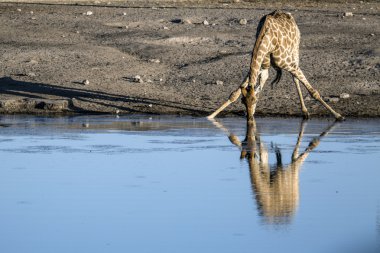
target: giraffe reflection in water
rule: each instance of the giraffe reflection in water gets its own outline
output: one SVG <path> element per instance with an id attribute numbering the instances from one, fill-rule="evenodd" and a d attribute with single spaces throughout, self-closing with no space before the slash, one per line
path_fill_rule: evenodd
<path id="1" fill-rule="evenodd" d="M 240 158 L 248 161 L 250 172 L 250 177 L 252 188 L 260 214 L 266 223 L 275 224 L 286 224 L 290 223 L 297 209 L 299 198 L 299 173 L 302 165 L 311 152 L 319 145 L 321 138 L 327 135 L 335 125 L 335 122 L 329 126 L 318 136 L 311 141 L 302 153 L 298 153 L 306 126 L 306 121 L 301 121 L 298 137 L 291 158 L 291 163 L 287 165 L 282 164 L 282 155 L 280 149 L 274 145 L 275 162 L 272 166 L 269 160 L 269 154 L 268 149 L 265 144 L 261 141 L 259 132 L 257 130 L 255 120 L 247 122 L 246 138 L 242 141 L 219 122 L 213 120 L 213 124 L 228 134 L 229 141 L 241 149 Z"/>

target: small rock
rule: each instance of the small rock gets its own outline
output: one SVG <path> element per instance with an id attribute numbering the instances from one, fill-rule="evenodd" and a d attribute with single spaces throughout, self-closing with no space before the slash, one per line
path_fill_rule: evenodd
<path id="1" fill-rule="evenodd" d="M 370 36 L 372 36 L 372 37 L 376 35 L 373 33 L 371 33 Z"/>
<path id="2" fill-rule="evenodd" d="M 133 82 L 139 83 L 143 83 L 143 81 L 141 77 L 142 76 L 137 75 L 132 78 Z"/>
<path id="3" fill-rule="evenodd" d="M 28 72 L 26 75 L 29 77 L 36 77 L 36 74 L 33 72 Z"/>
<path id="4" fill-rule="evenodd" d="M 86 80 L 83 80 L 82 84 L 85 85 L 89 85 L 90 84 L 89 80 L 85 79 Z"/>
<path id="5" fill-rule="evenodd" d="M 367 19 L 363 17 L 362 20 L 366 20 Z"/>
<path id="6" fill-rule="evenodd" d="M 162 28 L 165 30 L 169 30 L 169 28 L 165 26 Z"/>
<path id="7" fill-rule="evenodd" d="M 82 127 L 87 128 L 89 128 L 89 123 L 84 123 L 83 122 Z"/>
<path id="8" fill-rule="evenodd" d="M 150 59 L 149 62 L 156 63 L 160 63 L 160 60 L 158 59 Z"/>
<path id="9" fill-rule="evenodd" d="M 243 18 L 239 20 L 239 24 L 242 25 L 246 25 L 247 23 L 247 19 Z"/>
<path id="10" fill-rule="evenodd" d="M 117 114 L 121 113 L 120 112 L 118 109 L 114 112 Z"/>
<path id="11" fill-rule="evenodd" d="M 179 18 L 174 18 L 176 19 L 172 19 L 171 21 L 172 23 L 181 24 L 185 22 L 183 20 Z"/>
<path id="12" fill-rule="evenodd" d="M 18 13 L 19 12 L 23 11 L 21 9 L 17 9 Z"/>
<path id="13" fill-rule="evenodd" d="M 223 81 L 219 80 L 217 80 L 216 83 L 216 85 L 223 85 L 225 83 Z"/>
<path id="14" fill-rule="evenodd" d="M 340 99 L 337 97 L 327 97 L 326 96 L 325 101 L 330 102 L 335 102 L 333 103 L 338 102 L 339 102 Z"/>
<path id="15" fill-rule="evenodd" d="M 89 16 L 93 15 L 93 12 L 92 11 L 88 11 L 84 13 L 84 15 Z"/>
<path id="16" fill-rule="evenodd" d="M 346 17 L 352 17 L 353 15 L 353 13 L 351 12 L 345 12 L 344 15 Z"/>
<path id="17" fill-rule="evenodd" d="M 33 11 L 29 11 L 31 12 L 29 13 L 33 15 L 35 13 Z"/>
<path id="18" fill-rule="evenodd" d="M 347 93 L 342 93 L 341 95 L 340 93 L 340 98 L 345 99 L 349 98 L 351 96 Z"/>
<path id="19" fill-rule="evenodd" d="M 192 21 L 189 19 L 185 19 L 183 22 L 186 24 L 192 24 Z"/>
<path id="20" fill-rule="evenodd" d="M 203 22 L 203 26 L 204 25 L 208 26 L 209 24 L 210 23 L 206 20 L 204 20 Z"/>
<path id="21" fill-rule="evenodd" d="M 27 63 L 32 64 L 38 64 L 38 61 L 31 59 L 33 60 L 27 61 Z"/>
<path id="22" fill-rule="evenodd" d="M 81 31 L 76 31 L 77 34 L 81 33 L 79 32 Z"/>
<path id="23" fill-rule="evenodd" d="M 151 104 L 147 105 L 151 108 L 154 106 Z"/>
<path id="24" fill-rule="evenodd" d="M 36 20 L 36 17 L 33 17 L 30 19 L 35 20 Z"/>
<path id="25" fill-rule="evenodd" d="M 126 16 L 128 14 L 125 12 L 123 12 L 123 15 Z"/>

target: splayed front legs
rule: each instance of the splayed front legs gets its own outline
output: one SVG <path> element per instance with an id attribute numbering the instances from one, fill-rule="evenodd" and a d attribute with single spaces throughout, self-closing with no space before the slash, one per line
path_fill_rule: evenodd
<path id="1" fill-rule="evenodd" d="M 249 81 L 249 77 L 247 76 L 244 81 L 237 90 L 233 91 L 230 95 L 228 101 L 227 101 L 215 111 L 206 118 L 213 119 L 222 111 L 228 106 L 239 98 L 242 93 L 243 95 L 243 103 L 245 104 L 247 111 L 247 119 L 252 120 L 255 112 L 258 96 L 258 94 L 262 91 L 265 84 L 268 78 L 269 74 L 269 69 L 263 69 L 260 73 L 259 78 L 260 76 L 260 81 L 258 86 L 254 88 L 254 87 L 248 85 Z"/>

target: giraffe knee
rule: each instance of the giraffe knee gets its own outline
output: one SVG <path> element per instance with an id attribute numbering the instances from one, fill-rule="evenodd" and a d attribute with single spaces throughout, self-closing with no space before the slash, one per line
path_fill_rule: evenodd
<path id="1" fill-rule="evenodd" d="M 231 93 L 231 95 L 229 97 L 229 101 L 234 102 L 238 99 L 241 93 L 241 89 L 239 89 Z"/>
<path id="2" fill-rule="evenodd" d="M 310 92 L 311 95 L 314 99 L 319 100 L 321 99 L 321 97 L 319 93 L 320 92 L 313 90 L 315 91 Z"/>

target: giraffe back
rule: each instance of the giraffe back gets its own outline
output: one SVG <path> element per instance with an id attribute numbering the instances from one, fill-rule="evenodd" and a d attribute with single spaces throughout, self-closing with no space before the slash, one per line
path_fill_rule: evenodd
<path id="1" fill-rule="evenodd" d="M 299 54 L 300 32 L 294 18 L 291 14 L 279 11 L 276 11 L 272 13 L 267 15 L 268 22 L 267 27 L 268 25 L 267 31 L 270 35 L 271 39 L 271 55 L 276 66 L 283 67 L 290 64 L 294 64 L 298 65 L 299 59 Z"/>

